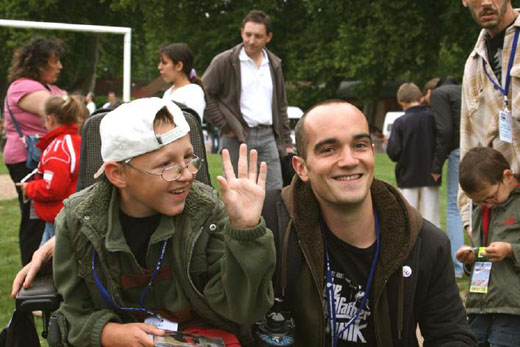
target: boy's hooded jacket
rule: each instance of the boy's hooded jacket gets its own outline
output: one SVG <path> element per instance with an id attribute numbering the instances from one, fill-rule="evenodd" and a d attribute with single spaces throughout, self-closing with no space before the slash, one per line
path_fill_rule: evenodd
<path id="1" fill-rule="evenodd" d="M 168 240 L 163 264 L 160 272 L 144 299 L 144 303 L 147 308 L 171 320 L 183 322 L 202 321 L 211 326 L 235 332 L 239 324 L 251 324 L 257 321 L 273 304 L 273 293 L 271 281 L 275 263 L 275 252 L 272 232 L 265 227 L 263 218 L 257 226 L 247 229 L 236 229 L 230 223 L 223 205 L 212 188 L 195 180 L 187 197 L 183 213 L 175 216 L 162 216 L 158 227 L 151 237 L 146 258 L 147 267 L 155 267 L 163 240 Z M 118 323 L 142 321 L 143 316 L 137 319 L 134 315 L 111 308 L 101 296 L 93 274 L 92 265 L 93 252 L 97 251 L 97 262 L 96 271 L 103 285 L 119 307 L 139 307 L 139 298 L 147 281 L 137 285 L 121 280 L 142 276 L 148 269 L 141 268 L 130 251 L 121 230 L 119 218 L 118 190 L 106 179 L 70 197 L 56 220 L 56 245 L 53 263 L 55 283 L 58 291 L 64 298 L 59 310 L 66 318 L 69 326 L 68 343 L 75 346 L 100 346 L 102 330 L 109 321 Z"/>

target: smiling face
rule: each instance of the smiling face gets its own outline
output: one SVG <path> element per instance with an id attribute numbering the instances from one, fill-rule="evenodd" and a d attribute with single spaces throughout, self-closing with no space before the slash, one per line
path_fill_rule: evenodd
<path id="1" fill-rule="evenodd" d="M 40 74 L 40 82 L 47 84 L 52 84 L 56 82 L 62 69 L 62 65 L 60 59 L 54 54 L 52 54 L 49 59 L 47 65 L 41 69 Z"/>
<path id="2" fill-rule="evenodd" d="M 469 9 L 472 16 L 476 23 L 480 25 L 483 28 L 487 29 L 490 34 L 493 35 L 500 33 L 507 25 L 509 25 L 516 16 L 516 14 L 513 10 L 510 0 L 462 0 L 463 5 Z"/>
<path id="3" fill-rule="evenodd" d="M 122 173 L 124 183 L 119 188 L 121 193 L 120 198 L 121 209 L 128 215 L 136 217 L 144 217 L 159 213 L 169 216 L 177 215 L 183 212 L 186 198 L 194 179 L 195 175 L 184 169 L 177 180 L 170 182 L 166 182 L 159 176 L 155 176 L 143 173 L 128 167 L 124 167 Z M 186 165 L 191 160 L 193 153 L 193 148 L 191 144 L 189 134 L 166 145 L 158 150 L 135 157 L 131 160 L 132 166 L 151 172 L 160 174 L 164 168 L 177 164 Z M 163 123 L 155 127 L 155 134 L 163 134 L 172 129 L 172 125 Z"/>
<path id="4" fill-rule="evenodd" d="M 337 207 L 357 206 L 369 201 L 370 188 L 373 178 L 375 153 L 371 143 L 368 124 L 363 114 L 352 105 L 344 103 L 333 103 L 316 107 L 307 114 L 304 123 L 304 129 L 307 139 L 307 151 L 305 159 L 297 157 L 294 162 L 296 171 L 302 180 L 310 183 L 313 191 L 322 208 L 326 205 Z"/>
<path id="5" fill-rule="evenodd" d="M 259 56 L 262 52 L 267 43 L 269 43 L 272 37 L 272 33 L 267 34 L 266 30 L 266 26 L 262 23 L 258 23 L 250 21 L 245 24 L 241 30 L 241 34 L 243 41 L 244 49 L 248 56 L 253 59 Z"/>

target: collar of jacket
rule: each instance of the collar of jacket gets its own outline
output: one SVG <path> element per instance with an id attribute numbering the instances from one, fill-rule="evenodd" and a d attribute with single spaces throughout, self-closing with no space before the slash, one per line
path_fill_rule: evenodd
<path id="1" fill-rule="evenodd" d="M 405 114 L 416 113 L 421 113 L 427 111 L 429 111 L 429 108 L 424 104 L 418 104 L 420 105 L 412 106 L 410 107 L 405 110 Z"/>
<path id="2" fill-rule="evenodd" d="M 476 59 L 481 57 L 487 60 L 487 52 L 485 44 L 486 29 L 482 29 L 479 35 L 473 50 L 470 54 L 470 57 Z M 520 28 L 520 15 L 516 17 L 514 22 L 511 26 L 506 29 L 506 37 L 516 30 L 516 29 Z M 520 13 L 520 9 L 514 9 L 515 12 Z M 506 38 L 503 39 L 506 40 Z"/>
<path id="3" fill-rule="evenodd" d="M 235 68 L 238 68 L 240 64 L 239 56 L 241 48 L 243 47 L 243 43 L 241 43 L 231 48 L 231 50 L 232 62 Z M 274 68 L 278 68 L 281 63 L 281 59 L 271 52 L 266 48 L 264 48 L 267 54 L 269 60 L 269 64 Z"/>
<path id="4" fill-rule="evenodd" d="M 388 279 L 395 271 L 400 269 L 416 241 L 423 224 L 422 216 L 406 202 L 396 188 L 382 181 L 374 179 L 370 191 L 378 214 L 381 236 L 381 246 L 380 257 L 377 265 L 374 282 L 373 293 L 376 306 L 382 291 Z M 309 184 L 302 181 L 296 174 L 291 184 L 282 191 L 282 197 L 295 226 L 296 234 L 303 250 L 308 255 L 309 266 L 313 268 L 316 275 L 315 283 L 320 293 L 324 287 L 324 248 L 321 233 L 318 222 L 320 207 Z"/>
<path id="5" fill-rule="evenodd" d="M 100 249 L 101 245 L 107 234 L 108 230 L 112 228 L 110 214 L 113 206 L 117 205 L 117 199 L 118 191 L 116 187 L 111 184 L 104 175 L 101 180 L 92 186 L 72 196 L 75 197 L 86 195 L 74 208 L 72 213 L 85 224 L 89 225 L 88 231 L 82 228 L 86 235 L 91 241 L 96 249 Z M 183 213 L 191 217 L 193 222 L 202 224 L 213 211 L 215 207 L 215 196 L 216 192 L 210 187 L 198 181 L 194 181 L 187 197 Z"/>
<path id="6" fill-rule="evenodd" d="M 39 140 L 36 146 L 42 150 L 45 150 L 48 145 L 56 138 L 62 135 L 79 135 L 78 130 L 78 126 L 75 124 L 70 124 L 68 125 L 63 125 L 57 128 L 50 131 Z"/>

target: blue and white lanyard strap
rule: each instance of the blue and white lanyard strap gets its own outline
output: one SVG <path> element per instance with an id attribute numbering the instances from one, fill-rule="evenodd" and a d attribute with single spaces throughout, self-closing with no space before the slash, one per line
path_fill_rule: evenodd
<path id="1" fill-rule="evenodd" d="M 495 87 L 497 89 L 503 94 L 504 98 L 505 107 L 509 106 L 508 105 L 508 94 L 511 77 L 510 73 L 513 65 L 517 47 L 520 30 L 519 28 L 516 28 L 513 41 L 512 48 L 509 60 L 505 85 L 503 89 L 499 82 L 494 79 L 487 70 L 486 65 L 484 58 L 482 60 L 484 71 L 486 75 L 490 81 Z"/>
<path id="2" fill-rule="evenodd" d="M 358 318 L 362 310 L 365 306 L 370 292 L 374 277 L 376 267 L 380 250 L 380 232 L 377 213 L 374 207 L 374 213 L 376 228 L 376 252 L 372 262 L 363 298 L 360 307 L 357 308 L 356 312 L 341 331 L 337 331 L 336 326 L 336 314 L 334 294 L 334 281 L 333 281 L 327 242 L 325 232 L 325 226 L 323 220 L 320 219 L 320 225 L 321 227 L 325 251 L 326 275 L 326 290 L 327 308 L 329 316 L 329 320 L 331 335 L 331 343 L 332 347 L 336 347 L 338 342 L 339 336 L 351 326 Z"/>
<path id="3" fill-rule="evenodd" d="M 157 276 L 162 265 L 164 258 L 166 247 L 168 240 L 164 240 L 161 249 L 159 257 L 156 265 L 148 283 L 142 292 L 139 298 L 140 308 L 127 308 L 121 307 L 116 304 L 106 289 L 101 282 L 96 270 L 96 264 L 97 252 L 94 250 L 92 258 L 92 268 L 94 277 L 98 288 L 101 295 L 107 304 L 113 308 L 117 310 L 127 311 L 134 312 L 142 312 L 155 317 L 161 320 L 162 319 L 158 314 L 154 313 L 148 309 L 144 306 L 144 299 L 148 291 L 151 287 L 153 282 Z"/>

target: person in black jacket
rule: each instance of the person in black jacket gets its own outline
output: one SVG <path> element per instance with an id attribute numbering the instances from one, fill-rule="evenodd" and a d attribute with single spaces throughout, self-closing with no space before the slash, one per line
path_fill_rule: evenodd
<path id="1" fill-rule="evenodd" d="M 431 176 L 433 159 L 435 148 L 435 123 L 432 112 L 422 103 L 422 94 L 419 88 L 413 83 L 405 83 L 398 88 L 397 97 L 398 101 L 405 112 L 405 115 L 397 119 L 392 126 L 392 131 L 387 146 L 387 153 L 393 162 L 397 162 L 395 169 L 397 184 L 404 196 L 411 205 L 419 210 L 423 217 L 440 228 L 440 212 L 439 193 L 440 179 L 436 180 Z"/>
<path id="2" fill-rule="evenodd" d="M 290 185 L 277 194 L 268 193 L 262 215 L 282 249 L 279 259 L 279 282 L 282 287 L 279 293 L 295 321 L 295 346 L 331 347 L 331 338 L 337 339 L 337 346 L 418 347 L 416 330 L 418 325 L 424 340 L 424 346 L 476 346 L 476 341 L 468 326 L 465 313 L 454 278 L 447 236 L 409 205 L 395 187 L 374 178 L 375 153 L 365 116 L 354 106 L 342 100 L 329 100 L 311 107 L 300 120 L 296 128 L 297 155 L 292 160 L 297 174 Z"/>
<path id="3" fill-rule="evenodd" d="M 464 240 L 461 217 L 457 205 L 460 153 L 460 121 L 461 99 L 461 86 L 457 84 L 453 77 L 449 76 L 443 79 L 437 77 L 432 79 L 425 84 L 424 89 L 424 100 L 426 104 L 430 106 L 434 116 L 436 128 L 436 144 L 431 174 L 435 181 L 440 179 L 445 161 L 448 160 L 447 176 L 447 206 L 446 227 L 450 240 L 455 271 L 455 276 L 459 278 L 463 276 L 464 271 L 463 266 L 455 257 L 455 252 L 463 245 Z"/>

